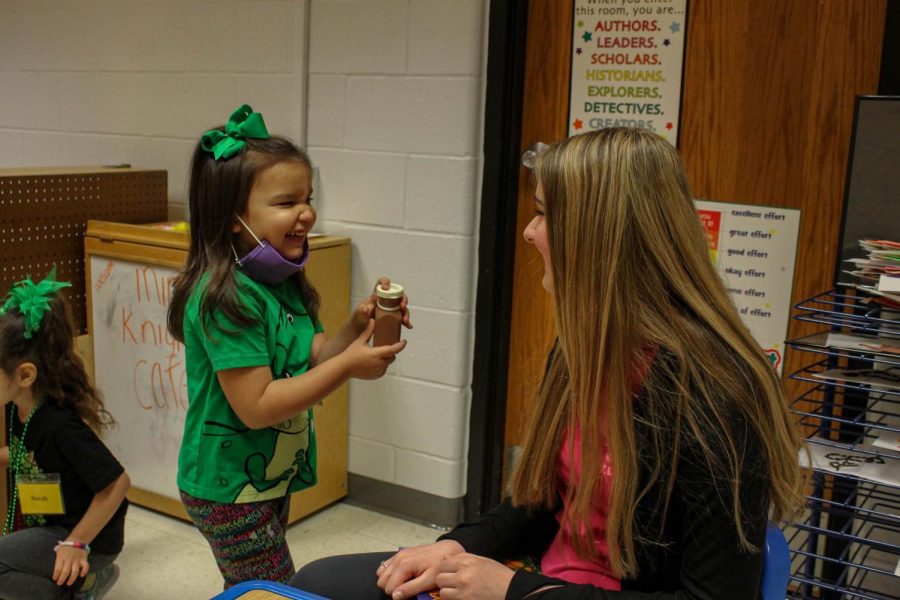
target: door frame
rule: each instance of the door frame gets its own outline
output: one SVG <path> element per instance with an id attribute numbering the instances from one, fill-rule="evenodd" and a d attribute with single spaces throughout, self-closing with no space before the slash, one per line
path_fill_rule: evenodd
<path id="1" fill-rule="evenodd" d="M 483 150 L 483 169 L 479 234 L 477 291 L 476 295 L 467 474 L 467 488 L 463 507 L 465 519 L 470 520 L 496 504 L 500 497 L 507 388 L 507 374 L 513 279 L 519 175 L 519 152 L 522 117 L 528 0 L 491 0 L 489 10 Z"/>

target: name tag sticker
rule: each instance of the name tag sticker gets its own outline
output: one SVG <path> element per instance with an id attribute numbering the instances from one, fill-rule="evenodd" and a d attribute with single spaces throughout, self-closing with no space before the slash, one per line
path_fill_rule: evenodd
<path id="1" fill-rule="evenodd" d="M 37 514 L 50 515 L 65 514 L 65 510 L 61 488 L 59 474 L 43 474 L 38 476 L 31 475 L 27 476 L 23 475 L 18 476 L 16 481 L 22 514 Z"/>

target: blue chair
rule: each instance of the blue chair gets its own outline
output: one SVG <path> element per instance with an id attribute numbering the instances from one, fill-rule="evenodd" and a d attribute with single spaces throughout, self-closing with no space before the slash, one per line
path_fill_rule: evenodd
<path id="1" fill-rule="evenodd" d="M 307 592 L 279 583 L 267 581 L 247 581 L 236 585 L 214 596 L 211 600 L 238 600 L 244 595 L 254 591 L 266 591 L 272 596 L 273 600 L 280 598 L 299 600 L 329 600 L 321 596 Z"/>
<path id="2" fill-rule="evenodd" d="M 767 527 L 761 586 L 761 593 L 763 600 L 785 600 L 789 581 L 791 560 L 788 545 L 782 530 L 770 522 Z"/>

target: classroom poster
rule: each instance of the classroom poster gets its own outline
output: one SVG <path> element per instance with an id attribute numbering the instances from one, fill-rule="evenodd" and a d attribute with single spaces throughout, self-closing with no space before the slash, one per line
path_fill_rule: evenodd
<path id="1" fill-rule="evenodd" d="M 792 288 L 800 219 L 800 210 L 764 206 L 695 200 L 695 204 L 706 234 L 710 257 L 716 265 L 745 324 L 765 352 L 778 373 L 782 371 L 785 340 L 790 317 Z"/>
<path id="2" fill-rule="evenodd" d="M 656 132 L 675 146 L 678 134 L 687 8 L 687 0 L 574 0 L 574 17 L 570 90 L 569 135 L 615 126 L 641 127 Z"/>

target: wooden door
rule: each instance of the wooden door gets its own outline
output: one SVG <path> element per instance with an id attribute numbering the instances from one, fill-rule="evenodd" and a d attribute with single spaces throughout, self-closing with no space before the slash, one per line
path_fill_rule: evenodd
<path id="1" fill-rule="evenodd" d="M 885 0 L 689 0 L 679 147 L 696 198 L 783 206 L 801 209 L 801 227 L 792 299 L 796 302 L 830 288 L 837 250 L 855 95 L 877 93 L 886 6 Z M 527 56 L 521 144 L 523 150 L 536 141 L 552 142 L 567 136 L 568 99 L 573 2 L 561 0 L 530 0 L 527 39 Z M 510 344 L 504 457 L 509 457 L 524 438 L 524 426 L 554 333 L 552 302 L 541 286 L 542 263 L 535 250 L 520 237 L 516 247 Z M 532 191 L 523 168 L 518 205 L 518 226 L 521 231 L 533 215 Z M 811 333 L 815 326 L 791 322 L 788 338 Z M 784 373 L 797 369 L 803 357 L 788 354 Z"/>
<path id="2" fill-rule="evenodd" d="M 547 354 L 555 337 L 555 330 L 552 297 L 542 287 L 543 262 L 536 250 L 519 235 L 516 241 L 510 338 L 505 433 L 504 474 L 508 471 L 509 462 L 524 439 L 526 419 L 540 379 Z M 531 0 L 529 4 L 521 145 L 522 152 L 537 141 L 552 142 L 566 137 L 569 95 L 570 61 L 569 52 L 574 6 L 572 2 L 559 0 Z M 520 169 L 517 215 L 517 231 L 522 232 L 534 215 L 533 190 L 527 169 Z"/>

